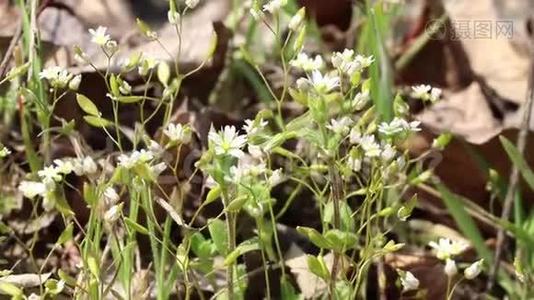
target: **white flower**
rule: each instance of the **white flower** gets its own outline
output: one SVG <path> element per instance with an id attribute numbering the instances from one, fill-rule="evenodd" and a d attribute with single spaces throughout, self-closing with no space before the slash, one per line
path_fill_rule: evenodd
<path id="1" fill-rule="evenodd" d="M 360 140 L 360 144 L 365 153 L 365 156 L 370 157 L 376 157 L 380 155 L 381 154 L 381 150 L 379 145 L 375 140 L 375 136 L 373 135 L 365 135 L 367 136 L 363 136 Z"/>
<path id="2" fill-rule="evenodd" d="M 96 29 L 89 29 L 89 31 L 92 36 L 92 37 L 91 41 L 96 44 L 100 46 L 105 46 L 108 41 L 110 41 L 110 36 L 106 33 L 107 29 L 106 27 L 100 26 L 95 30 Z"/>
<path id="3" fill-rule="evenodd" d="M 190 129 L 189 126 L 185 126 L 179 123 L 177 124 L 170 123 L 167 127 L 163 132 L 172 142 L 174 142 L 186 144 L 190 142 L 192 134 Z"/>
<path id="4" fill-rule="evenodd" d="M 92 157 L 88 156 L 81 161 L 82 165 L 82 173 L 85 174 L 93 174 L 97 172 L 97 165 L 93 159 Z"/>
<path id="5" fill-rule="evenodd" d="M 269 186 L 272 187 L 277 185 L 283 181 L 283 178 L 282 169 L 277 169 L 272 172 L 271 176 L 269 176 L 268 181 Z"/>
<path id="6" fill-rule="evenodd" d="M 470 280 L 475 278 L 481 273 L 482 269 L 483 259 L 482 259 L 478 261 L 477 261 L 464 270 L 464 275 L 466 279 Z"/>
<path id="7" fill-rule="evenodd" d="M 455 261 L 451 259 L 447 259 L 446 262 L 444 269 L 445 274 L 449 277 L 452 277 L 457 274 L 458 270 Z"/>
<path id="8" fill-rule="evenodd" d="M 54 162 L 56 166 L 57 170 L 58 173 L 65 174 L 65 175 L 69 174 L 73 171 L 74 167 L 74 166 L 71 160 L 69 159 L 64 160 L 56 159 Z"/>
<path id="9" fill-rule="evenodd" d="M 261 147 L 256 145 L 253 145 L 249 144 L 248 147 L 248 151 L 251 156 L 256 159 L 261 159 L 264 157 L 264 153 Z"/>
<path id="10" fill-rule="evenodd" d="M 404 120 L 400 118 L 396 117 L 390 123 L 384 122 L 380 123 L 378 127 L 379 132 L 385 134 L 383 135 L 391 136 L 401 132 L 405 130 L 407 126 L 407 122 Z"/>
<path id="11" fill-rule="evenodd" d="M 243 135 L 239 135 L 235 127 L 233 126 L 225 126 L 222 131 L 216 132 L 212 128 L 208 135 L 208 139 L 210 143 L 213 147 L 216 155 L 230 155 L 238 158 L 242 157 L 245 153 L 241 150 L 245 145 L 248 139 Z"/>
<path id="12" fill-rule="evenodd" d="M 352 61 L 354 54 L 354 50 L 350 49 L 346 49 L 342 52 L 334 52 L 334 53 L 331 59 L 332 64 L 335 68 L 339 68 L 342 69 L 342 67 L 348 64 Z"/>
<path id="13" fill-rule="evenodd" d="M 58 66 L 52 66 L 54 67 L 49 67 L 40 72 L 39 75 L 40 79 L 46 79 L 52 87 L 57 88 L 64 88 L 67 86 L 73 75 L 66 70 Z"/>
<path id="14" fill-rule="evenodd" d="M 55 182 L 57 182 L 61 181 L 62 177 L 60 171 L 60 169 L 54 166 L 48 166 L 43 169 L 37 172 L 38 175 L 42 180 L 45 185 L 50 188 L 53 187 Z"/>
<path id="15" fill-rule="evenodd" d="M 297 31 L 303 22 L 305 15 L 305 9 L 304 7 L 300 9 L 299 10 L 291 19 L 288 25 L 288 28 L 293 31 Z"/>
<path id="16" fill-rule="evenodd" d="M 263 10 L 273 14 L 277 12 L 284 6 L 287 4 L 287 0 L 272 0 L 263 6 Z"/>
<path id="17" fill-rule="evenodd" d="M 193 9 L 199 4 L 199 0 L 185 0 L 185 3 L 188 8 Z"/>
<path id="18" fill-rule="evenodd" d="M 321 72 L 314 70 L 312 74 L 311 80 L 308 80 L 309 84 L 314 87 L 317 92 L 320 93 L 327 93 L 339 86 L 340 82 L 340 81 L 339 77 L 335 76 L 331 76 L 327 74 L 325 75 L 321 74 Z"/>
<path id="19" fill-rule="evenodd" d="M 117 205 L 114 205 L 105 212 L 104 217 L 104 221 L 108 224 L 112 224 L 116 222 L 119 218 L 121 215 L 122 211 L 123 203 L 121 203 Z"/>
<path id="20" fill-rule="evenodd" d="M 163 148 L 160 144 L 153 140 L 151 140 L 149 144 L 148 149 L 151 153 L 153 153 L 155 157 L 159 157 L 163 154 L 165 150 Z"/>
<path id="21" fill-rule="evenodd" d="M 396 151 L 394 147 L 393 147 L 389 144 L 385 144 L 381 153 L 381 159 L 385 162 L 387 162 L 391 160 L 395 157 L 396 153 Z"/>
<path id="22" fill-rule="evenodd" d="M 179 23 L 181 17 L 179 13 L 175 11 L 176 12 L 172 12 L 170 9 L 167 14 L 168 20 L 171 25 L 175 25 Z"/>
<path id="23" fill-rule="evenodd" d="M 263 18 L 264 16 L 264 15 L 262 11 L 254 7 L 250 9 L 249 12 L 253 18 L 253 19 L 257 21 Z"/>
<path id="24" fill-rule="evenodd" d="M 418 99 L 425 100 L 427 99 L 428 95 L 431 90 L 431 86 L 429 85 L 420 85 L 416 86 L 413 86 L 412 88 L 412 92 L 411 96 Z"/>
<path id="25" fill-rule="evenodd" d="M 294 59 L 289 62 L 291 66 L 301 69 L 306 72 L 313 71 L 321 69 L 324 65 L 323 59 L 320 55 L 316 55 L 315 58 L 307 57 L 309 56 L 305 53 L 299 53 L 295 59 Z"/>
<path id="26" fill-rule="evenodd" d="M 43 196 L 46 192 L 47 190 L 46 185 L 40 182 L 30 181 L 22 181 L 19 186 L 18 190 L 23 193 L 24 197 L 31 199 L 38 195 Z"/>
<path id="27" fill-rule="evenodd" d="M 362 165 L 362 161 L 359 159 L 349 156 L 347 160 L 347 164 L 349 168 L 355 172 L 359 172 L 361 169 Z"/>
<path id="28" fill-rule="evenodd" d="M 70 80 L 70 81 L 68 85 L 69 89 L 75 91 L 77 91 L 80 85 L 82 79 L 82 75 L 80 74 L 75 76 Z"/>
<path id="29" fill-rule="evenodd" d="M 442 92 L 442 90 L 438 88 L 434 88 L 429 85 L 418 85 L 420 86 L 416 86 L 412 87 L 412 91 L 411 96 L 418 99 L 425 101 L 435 102 L 439 100 L 441 96 Z"/>
<path id="30" fill-rule="evenodd" d="M 298 78 L 296 82 L 297 88 L 302 91 L 308 91 L 312 86 L 311 82 L 306 78 Z"/>
<path id="31" fill-rule="evenodd" d="M 417 132 L 421 131 L 421 127 L 420 129 L 419 127 L 421 123 L 420 121 L 415 121 L 409 122 L 409 123 L 405 121 L 405 129 L 413 132 Z"/>
<path id="32" fill-rule="evenodd" d="M 167 166 L 164 162 L 160 162 L 162 163 L 159 163 L 150 167 L 150 171 L 151 171 L 153 177 L 155 178 L 159 176 L 167 167 Z"/>
<path id="33" fill-rule="evenodd" d="M 400 279 L 403 287 L 403 292 L 405 292 L 418 289 L 419 285 L 419 281 L 411 272 L 407 271 L 405 272 L 404 272 Z"/>
<path id="34" fill-rule="evenodd" d="M 356 94 L 356 95 L 352 101 L 351 103 L 351 107 L 355 110 L 360 110 L 364 108 L 366 106 L 370 99 L 370 96 L 368 91 L 364 91 Z"/>
<path id="35" fill-rule="evenodd" d="M 146 76 L 150 70 L 152 70 L 154 68 L 158 65 L 159 61 L 152 57 L 145 57 L 143 56 L 140 61 L 139 63 L 138 72 L 141 76 Z"/>
<path id="36" fill-rule="evenodd" d="M 230 169 L 230 177 L 226 180 L 233 182 L 237 182 L 241 181 L 244 177 L 249 176 L 258 176 L 266 172 L 266 167 L 265 163 L 256 163 L 250 160 L 250 157 L 246 157 L 240 160 L 237 166 L 232 166 Z"/>
<path id="37" fill-rule="evenodd" d="M 367 57 L 366 56 L 358 55 L 354 58 L 354 61 L 358 66 L 359 64 L 360 70 L 368 67 L 374 62 L 374 58 L 372 55 Z"/>
<path id="38" fill-rule="evenodd" d="M 120 93 L 124 95 L 129 95 L 131 93 L 132 89 L 132 88 L 128 82 L 123 80 L 119 88 Z"/>
<path id="39" fill-rule="evenodd" d="M 104 204 L 107 206 L 105 207 L 110 207 L 118 203 L 120 199 L 120 197 L 114 188 L 110 187 L 106 188 L 103 194 Z"/>
<path id="40" fill-rule="evenodd" d="M 136 150 L 129 155 L 123 154 L 120 155 L 118 159 L 119 165 L 129 169 L 141 163 L 145 163 L 153 159 L 154 158 L 153 153 L 144 149 L 139 150 L 141 151 Z"/>
<path id="41" fill-rule="evenodd" d="M 353 120 L 348 117 L 345 116 L 337 120 L 333 118 L 330 122 L 330 124 L 326 125 L 326 129 L 327 128 L 338 134 L 342 134 L 343 135 L 347 134 L 349 130 L 349 126 L 353 124 Z"/>
<path id="42" fill-rule="evenodd" d="M 268 124 L 268 122 L 263 120 L 261 117 L 258 121 L 248 119 L 244 121 L 245 123 L 242 128 L 246 132 L 248 136 L 251 136 L 256 134 L 260 131 L 264 129 Z"/>
<path id="43" fill-rule="evenodd" d="M 3 158 L 9 155 L 10 153 L 11 155 L 11 151 L 5 146 L 0 149 L 0 158 Z"/>
<path id="44" fill-rule="evenodd" d="M 436 250 L 436 257 L 441 260 L 445 260 L 457 255 L 463 252 L 468 246 L 466 243 L 462 242 L 451 241 L 450 239 L 444 238 L 440 238 L 437 243 L 433 241 L 429 242 L 429 246 L 435 250 Z"/>
<path id="45" fill-rule="evenodd" d="M 360 131 L 358 127 L 353 127 L 350 132 L 349 136 L 349 140 L 351 144 L 359 144 L 361 141 L 362 136 Z"/>
<path id="46" fill-rule="evenodd" d="M 434 87 L 431 91 L 429 96 L 429 100 L 432 102 L 435 102 L 439 100 L 441 96 L 442 92 L 442 90 Z"/>

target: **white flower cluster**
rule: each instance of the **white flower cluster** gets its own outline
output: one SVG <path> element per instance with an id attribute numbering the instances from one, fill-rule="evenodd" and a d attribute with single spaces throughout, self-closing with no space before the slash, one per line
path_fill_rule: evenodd
<path id="1" fill-rule="evenodd" d="M 233 156 L 237 158 L 241 158 L 244 154 L 243 149 L 247 142 L 247 137 L 244 135 L 239 135 L 235 127 L 233 126 L 225 126 L 222 131 L 216 132 L 212 127 L 208 135 L 208 139 L 210 144 L 213 148 L 216 155 L 228 155 Z"/>
<path id="2" fill-rule="evenodd" d="M 335 52 L 331 59 L 332 65 L 343 73 L 350 77 L 351 77 L 355 74 L 360 72 L 371 65 L 374 61 L 374 58 L 371 56 L 367 57 L 360 55 L 355 55 L 354 50 L 350 49 L 346 49 L 342 52 Z"/>
<path id="3" fill-rule="evenodd" d="M 170 123 L 164 130 L 163 132 L 169 139 L 172 143 L 181 144 L 186 144 L 190 142 L 191 141 L 192 133 L 191 128 L 187 125 Z"/>
<path id="4" fill-rule="evenodd" d="M 351 131 L 349 135 L 349 139 L 352 144 L 356 144 L 360 146 L 364 153 L 366 157 L 371 158 L 380 157 L 385 163 L 393 159 L 397 153 L 393 146 L 387 143 L 379 144 L 374 135 L 362 135 L 358 128 L 354 127 Z"/>
<path id="5" fill-rule="evenodd" d="M 322 94 L 327 94 L 340 85 L 340 77 L 330 74 L 322 74 L 319 70 L 314 70 L 312 73 L 311 78 L 305 77 L 299 78 L 296 83 L 298 88 L 303 91 L 308 91 L 314 89 L 317 93 Z"/>
<path id="6" fill-rule="evenodd" d="M 46 79 L 49 83 L 52 88 L 57 89 L 63 89 L 67 87 L 72 90 L 76 91 L 79 87 L 82 78 L 80 74 L 75 76 L 64 69 L 58 66 L 52 66 L 54 67 L 49 67 L 40 72 L 39 75 L 40 79 Z"/>
<path id="7" fill-rule="evenodd" d="M 0 158 L 4 158 L 9 155 L 11 154 L 11 150 L 4 146 L 0 150 Z"/>
<path id="8" fill-rule="evenodd" d="M 319 70 L 324 67 L 324 62 L 321 56 L 317 55 L 313 58 L 309 57 L 306 53 L 299 53 L 296 58 L 290 61 L 289 63 L 292 67 L 300 69 L 306 72 L 309 72 Z"/>
<path id="9" fill-rule="evenodd" d="M 422 130 L 419 127 L 421 121 L 415 121 L 409 122 L 401 118 L 395 117 L 392 121 L 388 123 L 383 121 L 378 127 L 379 132 L 387 136 L 393 136 L 402 132 L 408 132 L 406 131 L 417 132 Z"/>
<path id="10" fill-rule="evenodd" d="M 456 263 L 453 258 L 466 250 L 469 246 L 465 242 L 461 242 L 453 241 L 449 239 L 445 238 L 440 238 L 437 243 L 432 240 L 428 245 L 436 251 L 436 257 L 441 260 L 445 260 L 444 272 L 447 276 L 452 277 L 458 273 L 458 269 Z M 469 266 L 464 270 L 464 277 L 469 280 L 476 278 L 480 274 L 482 270 L 483 263 L 483 259 L 477 261 Z"/>
<path id="11" fill-rule="evenodd" d="M 54 204 L 51 200 L 51 194 L 55 191 L 57 184 L 61 183 L 65 175 L 67 175 L 73 172 L 80 176 L 94 174 L 97 170 L 97 165 L 91 157 L 86 157 L 84 158 L 67 158 L 54 160 L 53 165 L 48 166 L 37 172 L 40 181 L 22 181 L 18 188 L 23 194 L 26 197 L 32 199 L 38 196 L 43 197 L 43 207 L 47 210 L 52 209 Z"/>
<path id="12" fill-rule="evenodd" d="M 438 88 L 432 87 L 429 85 L 420 85 L 412 87 L 412 91 L 411 96 L 414 98 L 419 99 L 425 101 L 435 102 L 439 100 L 441 96 L 442 92 L 442 90 Z"/>
<path id="13" fill-rule="evenodd" d="M 273 14 L 277 13 L 279 10 L 287 4 L 287 0 L 271 0 L 263 6 L 263 10 Z"/>
<path id="14" fill-rule="evenodd" d="M 149 170 L 150 174 L 146 174 L 153 178 L 157 178 L 167 167 L 165 162 L 155 163 L 156 154 L 152 150 L 143 149 L 139 150 L 135 150 L 128 154 L 121 154 L 118 158 L 118 166 L 122 167 L 126 169 L 135 171 L 136 167 L 143 166 L 148 170 Z M 160 148 L 153 145 L 152 144 L 151 148 Z"/>

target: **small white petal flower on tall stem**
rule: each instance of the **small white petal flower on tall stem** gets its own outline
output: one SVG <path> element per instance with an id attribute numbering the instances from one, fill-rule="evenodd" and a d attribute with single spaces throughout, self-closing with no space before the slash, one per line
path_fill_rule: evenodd
<path id="1" fill-rule="evenodd" d="M 405 272 L 404 272 L 400 279 L 401 280 L 401 284 L 403 288 L 403 292 L 411 291 L 413 290 L 417 290 L 419 287 L 420 282 L 419 281 L 411 272 L 407 271 Z"/>
<path id="2" fill-rule="evenodd" d="M 263 10 L 273 14 L 277 13 L 281 8 L 287 4 L 287 0 L 271 0 L 263 6 Z"/>
<path id="3" fill-rule="evenodd" d="M 199 0 L 185 0 L 185 3 L 188 8 L 193 9 L 199 4 Z"/>
<path id="4" fill-rule="evenodd" d="M 438 243 L 431 241 L 428 245 L 436 251 L 436 257 L 441 260 L 445 260 L 457 255 L 461 253 L 467 249 L 468 245 L 463 242 L 452 241 L 446 238 L 439 238 Z"/>
<path id="5" fill-rule="evenodd" d="M 102 26 L 99 26 L 96 30 L 94 29 L 89 29 L 89 31 L 92 36 L 92 37 L 91 41 L 96 44 L 103 47 L 110 39 L 110 35 L 105 32 L 107 32 L 107 28 Z"/>
<path id="6" fill-rule="evenodd" d="M 464 275 L 466 279 L 470 280 L 475 278 L 481 273 L 482 269 L 483 259 L 482 259 L 478 261 L 477 261 L 464 270 Z"/>
<path id="7" fill-rule="evenodd" d="M 42 196 L 46 193 L 47 189 L 44 183 L 40 182 L 30 181 L 22 181 L 18 187 L 18 190 L 23 193 L 24 197 L 31 199 L 32 199 L 39 195 Z"/>
<path id="8" fill-rule="evenodd" d="M 216 155 L 230 155 L 240 159 L 244 154 L 242 148 L 246 145 L 247 139 L 245 135 L 239 135 L 235 127 L 233 126 L 225 126 L 222 131 L 216 132 L 212 128 L 208 135 L 208 139 L 211 144 L 212 145 Z"/>
<path id="9" fill-rule="evenodd" d="M 190 129 L 188 126 L 180 124 L 181 123 L 175 124 L 171 123 L 164 129 L 163 133 L 173 142 L 181 143 L 186 144 L 190 142 L 192 134 Z"/>
<path id="10" fill-rule="evenodd" d="M 445 274 L 449 277 L 452 277 L 458 273 L 458 270 L 455 261 L 451 259 L 447 259 L 445 264 L 444 269 Z"/>

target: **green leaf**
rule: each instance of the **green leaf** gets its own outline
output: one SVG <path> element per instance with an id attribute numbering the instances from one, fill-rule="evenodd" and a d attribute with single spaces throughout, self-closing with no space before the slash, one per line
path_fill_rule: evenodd
<path id="1" fill-rule="evenodd" d="M 242 243 L 238 246 L 230 253 L 225 257 L 224 264 L 226 266 L 228 266 L 232 264 L 236 261 L 238 257 L 248 252 L 261 249 L 257 239 L 253 239 L 255 240 L 249 240 Z"/>
<path id="2" fill-rule="evenodd" d="M 0 281 L 0 294 L 9 295 L 13 297 L 14 298 L 18 298 L 23 296 L 23 291 L 15 285 L 14 284 L 2 281 Z"/>
<path id="3" fill-rule="evenodd" d="M 138 27 L 145 37 L 149 38 L 150 39 L 154 39 L 154 34 L 153 36 L 154 31 L 152 30 L 148 24 L 141 20 L 142 19 L 137 18 L 136 21 Z"/>
<path id="4" fill-rule="evenodd" d="M 355 227 L 351 209 L 346 202 L 340 202 L 339 210 L 341 219 L 341 229 L 345 231 L 349 231 L 354 230 Z M 329 224 L 334 224 L 333 220 L 334 218 L 334 211 L 333 202 L 331 201 L 327 203 L 327 204 L 324 210 L 323 217 L 323 221 Z"/>
<path id="5" fill-rule="evenodd" d="M 55 207 L 60 213 L 66 216 L 71 216 L 75 215 L 71 208 L 65 197 L 61 192 L 61 194 L 57 193 L 54 193 Z"/>
<path id="6" fill-rule="evenodd" d="M 101 114 L 100 113 L 97 107 L 90 99 L 85 96 L 81 94 L 77 94 L 76 97 L 77 102 L 81 109 L 86 113 L 92 116 L 98 116 Z"/>
<path id="7" fill-rule="evenodd" d="M 325 281 L 328 281 L 330 275 L 327 267 L 322 256 L 314 257 L 316 256 L 311 255 L 307 255 L 307 261 L 308 269 L 314 274 Z"/>
<path id="8" fill-rule="evenodd" d="M 211 203 L 219 198 L 221 194 L 221 187 L 218 185 L 217 185 L 209 191 L 203 204 L 205 205 Z"/>
<path id="9" fill-rule="evenodd" d="M 114 124 L 110 121 L 103 118 L 89 115 L 83 117 L 84 119 L 89 125 L 100 128 L 105 127 L 109 127 L 113 125 Z"/>
<path id="10" fill-rule="evenodd" d="M 527 183 L 532 190 L 534 190 L 534 172 L 530 168 L 528 164 L 524 158 L 520 153 L 516 146 L 503 136 L 499 136 L 499 138 L 503 147 L 507 153 L 509 157 L 513 163 L 519 170 Z"/>
<path id="11" fill-rule="evenodd" d="M 62 269 L 58 270 L 58 275 L 61 280 L 66 281 L 64 282 L 70 286 L 76 286 L 77 282 L 75 278 L 72 277 L 62 270 L 60 270 Z"/>
<path id="12" fill-rule="evenodd" d="M 54 279 L 50 279 L 45 282 L 45 293 L 47 294 L 56 295 L 60 294 L 63 290 L 63 285 L 60 285 L 58 280 Z"/>
<path id="13" fill-rule="evenodd" d="M 221 255 L 226 256 L 228 250 L 228 246 L 227 231 L 225 222 L 221 220 L 217 219 L 212 219 L 208 220 L 208 224 L 209 222 L 208 228 L 211 237 L 215 245 L 217 250 Z"/>
<path id="14" fill-rule="evenodd" d="M 198 232 L 195 232 L 191 237 L 190 242 L 191 240 L 191 249 L 195 255 L 199 257 L 200 258 L 208 259 L 212 257 L 214 253 L 214 244 L 210 241 L 206 240 L 202 234 Z"/>
<path id="15" fill-rule="evenodd" d="M 134 231 L 144 235 L 149 235 L 149 232 L 147 228 L 134 221 L 128 217 L 125 217 L 124 220 L 125 223 L 128 228 L 132 231 Z"/>
<path id="16" fill-rule="evenodd" d="M 332 246 L 328 240 L 324 237 L 316 230 L 312 228 L 307 227 L 297 226 L 297 231 L 302 234 L 306 236 L 313 243 L 320 248 L 330 249 L 333 247 Z"/>
<path id="17" fill-rule="evenodd" d="M 119 79 L 115 76 L 117 75 L 112 74 L 110 77 L 109 82 L 111 90 L 111 93 L 113 97 L 116 97 L 120 96 L 120 90 L 119 85 L 120 87 Z"/>
<path id="18" fill-rule="evenodd" d="M 7 73 L 6 77 L 0 82 L 1 83 L 11 80 L 16 77 L 22 75 L 26 73 L 30 66 L 30 62 L 28 62 L 11 70 Z"/>
<path id="19" fill-rule="evenodd" d="M 342 252 L 349 249 L 355 248 L 357 244 L 358 239 L 356 235 L 352 232 L 342 231 L 337 229 L 333 229 L 326 232 L 324 237 L 333 247 L 337 252 Z"/>
<path id="20" fill-rule="evenodd" d="M 95 278 L 99 279 L 99 264 L 94 256 L 90 255 L 87 258 L 87 264 L 88 268 L 91 273 Z"/>
<path id="21" fill-rule="evenodd" d="M 300 298 L 294 287 L 288 279 L 285 276 L 281 278 L 281 299 L 284 300 L 296 300 L 300 299 Z"/>
<path id="22" fill-rule="evenodd" d="M 70 222 L 61 234 L 56 242 L 56 245 L 63 245 L 64 243 L 73 239 L 73 224 L 71 223 Z"/>
<path id="23" fill-rule="evenodd" d="M 97 195 L 96 188 L 94 185 L 87 183 L 89 182 L 84 182 L 83 191 L 83 197 L 86 203 L 90 206 L 94 206 L 97 202 L 98 197 Z"/>

